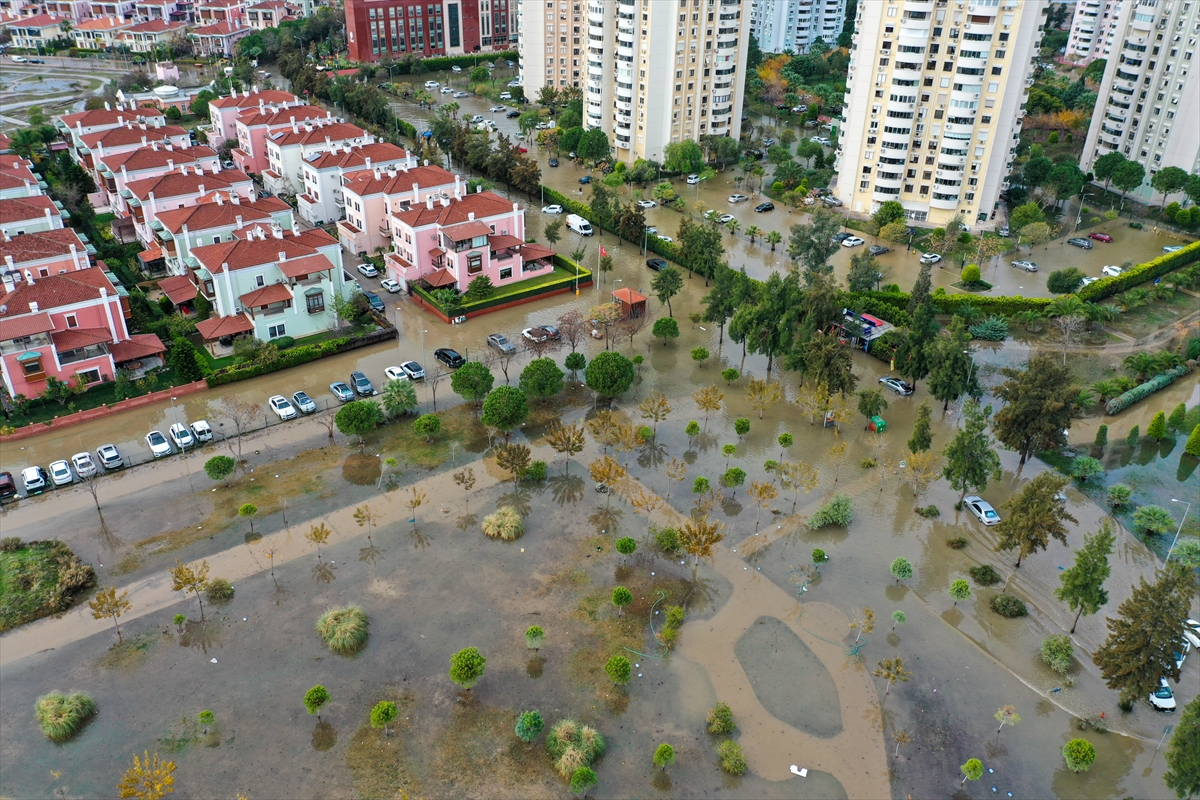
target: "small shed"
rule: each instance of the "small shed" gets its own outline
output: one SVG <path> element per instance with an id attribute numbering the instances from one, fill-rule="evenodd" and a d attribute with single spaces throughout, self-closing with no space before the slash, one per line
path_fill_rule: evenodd
<path id="1" fill-rule="evenodd" d="M 620 306 L 623 318 L 640 317 L 646 315 L 647 305 L 647 297 L 636 291 L 629 288 L 623 287 L 612 292 L 612 300 Z"/>

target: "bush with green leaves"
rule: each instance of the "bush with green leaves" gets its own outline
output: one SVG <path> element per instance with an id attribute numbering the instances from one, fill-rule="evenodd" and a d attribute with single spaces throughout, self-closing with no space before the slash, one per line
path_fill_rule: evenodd
<path id="1" fill-rule="evenodd" d="M 225 455 L 216 455 L 206 461 L 204 465 L 204 469 L 206 476 L 215 481 L 220 480 L 227 482 L 227 478 L 233 474 L 236 469 L 237 463 L 233 457 Z"/>
<path id="2" fill-rule="evenodd" d="M 644 442 L 651 442 L 655 437 L 654 429 L 650 426 L 643 425 L 638 430 L 638 437 Z"/>
<path id="3" fill-rule="evenodd" d="M 532 710 L 521 713 L 515 727 L 515 734 L 525 743 L 532 743 L 537 739 L 544 727 L 544 721 L 538 710 Z"/>
<path id="4" fill-rule="evenodd" d="M 743 775 L 747 769 L 747 763 L 741 746 L 731 739 L 725 739 L 716 748 L 722 770 L 730 774 L 737 776 Z"/>
<path id="5" fill-rule="evenodd" d="M 1172 516 L 1165 508 L 1155 505 L 1147 505 L 1136 508 L 1132 520 L 1135 531 L 1148 535 L 1161 535 L 1174 530 L 1176 523 Z"/>
<path id="6" fill-rule="evenodd" d="M 1026 616 L 1028 612 L 1026 605 L 1020 598 L 1010 594 L 1004 593 L 995 596 L 991 599 L 990 604 L 991 609 L 996 613 L 1007 618 L 1014 618 Z"/>
<path id="7" fill-rule="evenodd" d="M 1095 748 L 1088 740 L 1081 738 L 1076 738 L 1070 740 L 1063 748 L 1063 756 L 1069 770 L 1078 773 L 1087 771 L 1095 761 L 1097 756 Z"/>
<path id="8" fill-rule="evenodd" d="M 735 368 L 729 367 L 721 371 L 721 377 L 729 383 L 731 384 L 739 379 L 741 373 Z"/>
<path id="9" fill-rule="evenodd" d="M 736 418 L 734 424 L 734 429 L 737 436 L 743 437 L 750 432 L 750 420 L 747 418 Z"/>
<path id="10" fill-rule="evenodd" d="M 685 428 L 685 432 L 689 437 L 693 437 L 701 433 L 701 428 L 698 422 L 693 420 L 688 422 Z"/>
<path id="11" fill-rule="evenodd" d="M 952 549 L 958 550 L 963 549 L 967 546 L 968 540 L 964 537 L 958 536 L 960 537 L 954 537 L 946 540 L 946 546 Z"/>
<path id="12" fill-rule="evenodd" d="M 1073 459 L 1069 466 L 1069 472 L 1072 477 L 1077 479 L 1082 482 L 1086 482 L 1090 478 L 1103 474 L 1104 470 L 1103 464 L 1096 458 L 1089 456 L 1081 456 Z"/>
<path id="13" fill-rule="evenodd" d="M 522 479 L 531 482 L 540 482 L 546 480 L 548 468 L 547 462 L 539 460 L 531 463 L 522 473 Z"/>
<path id="14" fill-rule="evenodd" d="M 977 264 L 968 264 L 961 270 L 960 279 L 964 284 L 971 285 L 981 282 L 981 272 Z"/>
<path id="15" fill-rule="evenodd" d="M 1073 652 L 1073 645 L 1069 636 L 1064 634 L 1057 634 L 1046 637 L 1042 642 L 1040 649 L 1042 659 L 1052 670 L 1061 675 L 1066 675 L 1071 667 Z"/>
<path id="16" fill-rule="evenodd" d="M 630 537 L 622 537 L 616 541 L 615 546 L 618 553 L 628 556 L 635 552 L 637 546 L 635 540 Z"/>
<path id="17" fill-rule="evenodd" d="M 988 341 L 1003 341 L 1009 336 L 1009 328 L 1007 320 L 1003 317 L 996 315 L 992 315 L 970 326 L 968 330 L 973 339 Z"/>
<path id="18" fill-rule="evenodd" d="M 614 655 L 608 661 L 605 666 L 605 672 L 608 677 L 614 684 L 621 685 L 627 684 L 631 677 L 632 671 L 632 666 L 628 658 L 622 655 Z"/>
<path id="19" fill-rule="evenodd" d="M 968 569 L 968 573 L 977 584 L 983 586 L 991 586 L 1001 581 L 1001 577 L 997 571 L 989 564 L 982 564 Z"/>
<path id="20" fill-rule="evenodd" d="M 484 674 L 486 662 L 486 658 L 474 647 L 467 647 L 457 652 L 451 657 L 449 675 L 451 680 L 466 690 L 470 690 Z"/>
<path id="21" fill-rule="evenodd" d="M 915 509 L 918 514 L 926 518 L 935 518 L 940 516 L 940 509 L 935 505 L 930 505 L 925 507 L 918 507 Z"/>
<path id="22" fill-rule="evenodd" d="M 345 656 L 351 655 L 362 649 L 367 642 L 369 634 L 369 617 L 359 606 L 347 606 L 328 610 L 318 618 L 315 630 L 332 652 Z"/>
<path id="23" fill-rule="evenodd" d="M 572 372 L 572 378 L 574 379 L 578 371 L 584 370 L 587 363 L 586 358 L 583 353 L 577 352 L 572 352 L 566 356 L 564 363 L 564 367 Z"/>
<path id="24" fill-rule="evenodd" d="M 503 506 L 494 513 L 486 516 L 481 524 L 481 528 L 486 535 L 492 538 L 498 538 L 508 541 L 514 540 L 522 535 L 524 531 L 523 520 L 519 512 L 511 506 Z"/>
<path id="25" fill-rule="evenodd" d="M 807 521 L 806 526 L 809 530 L 816 530 L 829 526 L 848 526 L 852 520 L 852 506 L 850 498 L 844 494 L 838 494 L 821 506 Z"/>
<path id="26" fill-rule="evenodd" d="M 1108 401 L 1105 407 L 1105 413 L 1112 415 L 1117 414 L 1150 395 L 1170 385 L 1178 379 L 1192 371 L 1193 367 L 1188 364 L 1184 364 L 1167 370 L 1151 379 Z"/>
<path id="27" fill-rule="evenodd" d="M 680 552 L 681 546 L 677 529 L 670 527 L 660 529 L 654 533 L 655 542 L 664 553 L 673 554 Z"/>
<path id="28" fill-rule="evenodd" d="M 218 577 L 209 580 L 205 585 L 205 592 L 208 599 L 213 602 L 221 602 L 230 600 L 234 597 L 235 591 L 231 583 L 226 579 Z"/>
<path id="29" fill-rule="evenodd" d="M 1200 424 L 1197 424 L 1192 430 L 1186 442 L 1184 450 L 1185 454 L 1195 457 L 1200 457 Z"/>
<path id="30" fill-rule="evenodd" d="M 598 785 L 598 776 L 594 770 L 587 766 L 583 766 L 575 769 L 571 776 L 569 785 L 571 793 L 576 795 L 585 796 L 588 791 Z"/>
<path id="31" fill-rule="evenodd" d="M 707 714 L 708 729 L 710 733 L 718 735 L 728 734 L 732 733 L 735 728 L 735 724 L 731 709 L 725 702 L 718 702 Z"/>
<path id="32" fill-rule="evenodd" d="M 1047 277 L 1047 289 L 1054 294 L 1069 294 L 1075 292 L 1080 286 L 1086 274 L 1074 267 L 1051 271 Z"/>
<path id="33" fill-rule="evenodd" d="M 96 704 L 92 698 L 86 694 L 79 692 L 67 694 L 57 691 L 52 691 L 37 699 L 35 707 L 36 719 L 44 734 L 52 741 L 58 743 L 66 742 L 79 732 L 96 713 Z"/>

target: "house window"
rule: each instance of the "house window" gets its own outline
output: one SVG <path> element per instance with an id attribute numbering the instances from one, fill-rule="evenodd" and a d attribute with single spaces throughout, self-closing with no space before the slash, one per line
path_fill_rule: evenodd
<path id="1" fill-rule="evenodd" d="M 65 316 L 65 320 L 66 324 L 69 329 L 76 328 L 78 327 L 77 315 L 73 314 L 69 314 Z"/>
<path id="2" fill-rule="evenodd" d="M 499 279 L 502 281 L 511 279 L 513 275 L 513 269 L 511 266 L 502 268 L 499 273 Z"/>
<path id="3" fill-rule="evenodd" d="M 21 365 L 25 379 L 36 379 L 44 377 L 44 372 L 41 361 L 42 357 L 41 353 L 28 353 L 18 357 L 18 361 Z"/>
<path id="4" fill-rule="evenodd" d="M 325 312 L 325 306 L 323 292 L 319 290 L 310 295 L 306 294 L 306 307 L 309 314 L 316 314 Z"/>
<path id="5" fill-rule="evenodd" d="M 93 368 L 76 373 L 79 380 L 88 385 L 95 383 L 99 383 L 101 380 L 100 372 L 98 368 Z"/>
<path id="6" fill-rule="evenodd" d="M 469 275 L 474 275 L 480 273 L 482 270 L 482 255 L 478 253 L 474 253 L 467 256 L 467 271 Z"/>
<path id="7" fill-rule="evenodd" d="M 265 279 L 263 275 L 255 276 L 255 285 L 258 287 L 265 287 Z"/>
<path id="8" fill-rule="evenodd" d="M 272 339 L 284 336 L 286 333 L 284 324 L 276 324 L 268 327 L 268 338 Z"/>

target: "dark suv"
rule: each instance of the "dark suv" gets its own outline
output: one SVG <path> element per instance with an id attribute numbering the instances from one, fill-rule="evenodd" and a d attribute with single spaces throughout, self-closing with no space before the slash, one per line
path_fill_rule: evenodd
<path id="1" fill-rule="evenodd" d="M 376 394 L 372 384 L 365 374 L 359 371 L 351 372 L 350 378 L 350 382 L 356 394 L 363 397 L 372 396 Z"/>
<path id="2" fill-rule="evenodd" d="M 0 472 L 0 502 L 17 497 L 18 493 L 16 484 L 11 472 Z"/>
<path id="3" fill-rule="evenodd" d="M 460 367 L 465 363 L 465 359 L 455 350 L 447 348 L 440 348 L 434 351 L 435 358 L 449 368 L 456 369 Z"/>

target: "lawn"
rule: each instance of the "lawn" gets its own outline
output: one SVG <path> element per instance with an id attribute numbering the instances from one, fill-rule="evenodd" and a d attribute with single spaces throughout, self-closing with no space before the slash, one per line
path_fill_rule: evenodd
<path id="1" fill-rule="evenodd" d="M 16 550 L 0 549 L 0 633 L 26 623 L 68 608 L 77 594 L 93 585 L 95 577 L 92 567 L 82 563 L 66 545 L 58 541 L 40 541 L 28 543 Z"/>
<path id="2" fill-rule="evenodd" d="M 58 417 L 118 402 L 121 398 L 116 395 L 116 382 L 108 381 L 75 396 L 64 404 L 40 398 L 33 399 L 31 406 L 23 414 L 13 413 L 8 423 L 17 428 L 32 424 L 49 422 Z M 130 398 L 180 385 L 189 381 L 177 380 L 173 371 L 168 368 L 154 374 L 157 380 L 152 385 L 134 381 L 129 387 Z"/>

